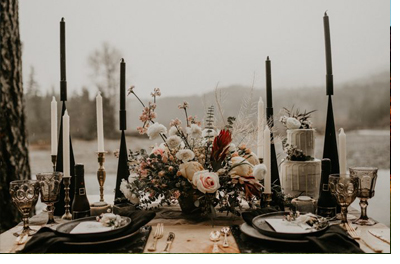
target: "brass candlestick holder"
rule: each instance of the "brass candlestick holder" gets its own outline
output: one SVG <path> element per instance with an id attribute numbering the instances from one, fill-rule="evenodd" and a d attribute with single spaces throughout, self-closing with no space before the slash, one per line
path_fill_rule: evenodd
<path id="1" fill-rule="evenodd" d="M 69 176 L 63 176 L 64 189 L 65 193 L 65 200 L 64 198 L 65 206 L 65 212 L 63 216 L 61 218 L 65 220 L 72 220 L 72 215 L 70 212 L 70 199 L 69 195 L 71 178 L 73 177 Z"/>
<path id="2" fill-rule="evenodd" d="M 106 178 L 106 173 L 104 165 L 105 159 L 105 154 L 108 152 L 98 152 L 98 158 L 99 168 L 97 172 L 97 178 L 99 183 L 100 197 L 100 201 L 95 203 L 95 206 L 104 206 L 108 204 L 104 201 L 104 185 Z"/>
<path id="3" fill-rule="evenodd" d="M 261 208 L 267 208 L 271 207 L 272 197 L 272 193 L 262 193 L 261 196 L 261 200 L 260 204 Z"/>
<path id="4" fill-rule="evenodd" d="M 57 155 L 51 155 L 51 159 L 53 166 L 53 170 L 55 173 L 56 169 L 57 157 Z"/>

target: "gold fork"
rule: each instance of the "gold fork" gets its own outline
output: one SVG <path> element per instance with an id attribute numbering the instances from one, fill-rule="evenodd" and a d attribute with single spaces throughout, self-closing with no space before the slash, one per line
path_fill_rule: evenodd
<path id="1" fill-rule="evenodd" d="M 347 223 L 345 225 L 346 229 L 350 236 L 354 239 L 360 239 L 360 236 L 352 226 Z"/>
<path id="2" fill-rule="evenodd" d="M 156 250 L 156 246 L 158 239 L 162 238 L 163 235 L 163 231 L 164 227 L 163 223 L 158 223 L 154 234 L 153 237 L 153 241 L 152 245 L 148 248 L 148 251 L 154 251 Z"/>
<path id="3" fill-rule="evenodd" d="M 375 252 L 377 253 L 381 253 L 383 250 L 379 248 L 377 248 L 373 246 L 369 243 L 363 239 L 362 240 L 360 236 L 357 232 L 353 227 L 353 226 L 346 223 L 345 225 L 346 229 L 351 237 L 354 239 L 358 240 L 363 241 L 364 244 Z"/>

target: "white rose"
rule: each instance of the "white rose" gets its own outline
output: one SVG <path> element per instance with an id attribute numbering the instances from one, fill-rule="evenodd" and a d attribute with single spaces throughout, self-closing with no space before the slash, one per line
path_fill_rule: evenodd
<path id="1" fill-rule="evenodd" d="M 194 159 L 195 155 L 194 152 L 188 149 L 182 149 L 184 150 L 179 150 L 176 154 L 176 156 L 178 159 L 183 161 L 184 162 L 188 162 L 190 160 Z"/>
<path id="2" fill-rule="evenodd" d="M 253 172 L 253 166 L 247 161 L 242 157 L 238 156 L 231 158 L 231 160 L 233 169 L 229 172 L 229 175 L 234 176 L 250 176 Z"/>
<path id="3" fill-rule="evenodd" d="M 174 126 L 170 128 L 169 132 L 169 136 L 177 135 L 178 131 L 178 129 Z"/>
<path id="4" fill-rule="evenodd" d="M 203 193 L 215 193 L 218 189 L 220 186 L 219 182 L 219 178 L 217 174 L 213 172 L 209 172 L 208 170 L 202 170 L 204 171 L 199 171 L 194 174 L 193 179 L 193 185 L 198 188 L 197 189 Z"/>
<path id="5" fill-rule="evenodd" d="M 264 176 L 267 172 L 267 168 L 265 164 L 259 164 L 255 166 L 253 171 L 253 175 L 256 179 L 260 181 L 264 179 Z"/>
<path id="6" fill-rule="evenodd" d="M 202 136 L 202 132 L 201 127 L 200 127 L 196 124 L 191 124 L 191 126 L 186 128 L 186 130 L 187 134 L 191 136 L 193 138 L 200 138 Z"/>
<path id="7" fill-rule="evenodd" d="M 289 129 L 296 129 L 300 128 L 301 124 L 300 121 L 295 118 L 291 117 L 289 117 L 288 119 L 287 117 L 286 123 L 286 127 Z"/>
<path id="8" fill-rule="evenodd" d="M 252 153 L 245 155 L 246 160 L 251 164 L 254 165 L 254 166 L 259 164 L 259 159 L 255 153 L 254 152 L 250 152 Z"/>
<path id="9" fill-rule="evenodd" d="M 135 182 L 133 181 L 139 178 L 139 175 L 136 173 L 132 173 L 128 178 L 128 182 L 130 183 Z"/>
<path id="10" fill-rule="evenodd" d="M 129 188 L 128 189 L 129 183 L 124 179 L 122 179 L 120 187 L 120 191 L 124 194 L 125 198 L 129 200 L 132 204 L 137 204 L 139 203 L 139 199 L 137 198 L 135 194 L 133 194 Z"/>
<path id="11" fill-rule="evenodd" d="M 150 140 L 153 140 L 159 136 L 159 134 L 163 134 L 167 133 L 167 128 L 163 125 L 156 122 L 149 127 L 147 131 L 147 135 L 148 135 Z"/>
<path id="12" fill-rule="evenodd" d="M 180 173 L 181 171 L 182 176 L 191 181 L 193 180 L 193 177 L 196 172 L 204 170 L 203 166 L 200 163 L 192 161 L 193 162 L 186 162 L 182 163 L 179 167 Z"/>
<path id="13" fill-rule="evenodd" d="M 168 137 L 166 141 L 167 145 L 171 148 L 175 148 L 179 146 L 181 144 L 182 140 L 179 136 L 173 135 L 175 136 L 172 136 Z"/>

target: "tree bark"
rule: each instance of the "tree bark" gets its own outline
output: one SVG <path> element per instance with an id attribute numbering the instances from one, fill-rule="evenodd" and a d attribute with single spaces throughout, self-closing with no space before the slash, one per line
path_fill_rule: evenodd
<path id="1" fill-rule="evenodd" d="M 30 179 L 30 172 L 25 121 L 23 95 L 22 75 L 21 46 L 19 28 L 18 0 L 0 0 L 0 104 L 1 108 L 0 117 L 0 212 L 1 219 L 0 224 L 0 233 L 16 225 L 20 220 L 20 216 L 17 209 L 13 204 L 9 192 L 9 183 L 16 179 Z"/>

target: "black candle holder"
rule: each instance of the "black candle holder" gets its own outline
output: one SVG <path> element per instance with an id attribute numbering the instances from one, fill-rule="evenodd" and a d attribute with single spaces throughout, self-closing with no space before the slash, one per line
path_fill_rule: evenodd
<path id="1" fill-rule="evenodd" d="M 323 154 L 323 158 L 326 158 L 331 160 L 331 173 L 339 173 L 339 161 L 337 145 L 336 136 L 336 132 L 334 118 L 333 110 L 332 101 L 331 95 L 328 95 L 328 104 L 326 124 L 325 133 L 324 145 Z"/>

